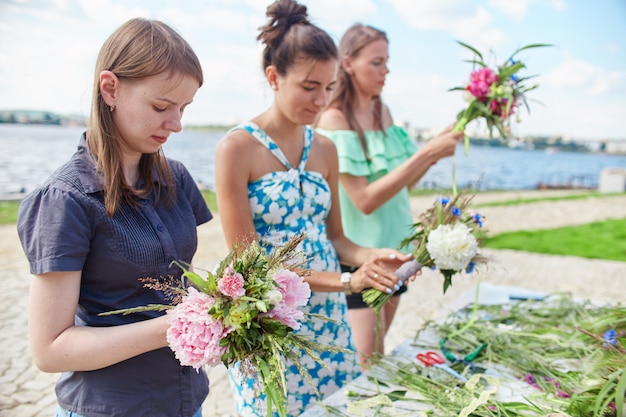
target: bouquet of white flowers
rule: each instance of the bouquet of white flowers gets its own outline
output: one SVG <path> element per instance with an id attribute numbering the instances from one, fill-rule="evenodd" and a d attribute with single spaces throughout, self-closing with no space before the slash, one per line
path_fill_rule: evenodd
<path id="1" fill-rule="evenodd" d="M 468 207 L 474 195 L 467 197 L 459 194 L 451 199 L 445 198 L 437 199 L 431 208 L 420 215 L 417 222 L 413 226 L 413 233 L 401 242 L 401 247 L 405 248 L 412 247 L 413 260 L 402 265 L 396 272 L 401 280 L 405 280 L 423 267 L 430 267 L 437 268 L 444 276 L 443 290 L 444 294 L 452 283 L 452 276 L 463 271 L 472 272 L 476 264 L 487 262 L 479 253 L 482 234 L 483 217 Z M 364 292 L 363 298 L 366 303 L 377 312 L 393 296 L 374 289 L 369 289 Z"/>

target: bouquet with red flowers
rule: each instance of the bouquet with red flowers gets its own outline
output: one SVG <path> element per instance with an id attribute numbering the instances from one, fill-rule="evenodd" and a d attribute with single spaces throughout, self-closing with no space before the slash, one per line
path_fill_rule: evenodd
<path id="1" fill-rule="evenodd" d="M 510 118 L 518 107 L 523 106 L 530 111 L 525 94 L 529 91 L 538 88 L 538 84 L 527 85 L 526 81 L 535 76 L 520 77 L 517 72 L 526 67 L 523 62 L 514 59 L 519 52 L 532 48 L 552 46 L 548 44 L 530 44 L 517 49 L 503 64 L 498 66 L 495 70 L 491 68 L 484 62 L 483 55 L 475 48 L 465 43 L 456 41 L 461 45 L 470 50 L 474 53 L 476 58 L 466 61 L 481 67 L 471 72 L 469 82 L 465 85 L 452 88 L 448 91 L 466 91 L 465 97 L 469 104 L 467 108 L 458 113 L 457 120 L 454 130 L 463 131 L 469 122 L 480 117 L 485 118 L 491 138 L 494 126 L 504 140 L 510 136 Z M 467 154 L 469 144 L 469 137 L 465 138 L 465 150 Z"/>

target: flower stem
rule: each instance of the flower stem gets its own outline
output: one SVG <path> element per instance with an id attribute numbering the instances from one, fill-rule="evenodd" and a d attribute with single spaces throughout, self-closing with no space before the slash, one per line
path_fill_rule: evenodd
<path id="1" fill-rule="evenodd" d="M 477 316 L 478 304 L 479 299 L 480 275 L 477 279 L 475 295 L 471 318 L 460 328 L 448 336 L 448 339 L 451 339 L 459 335 L 471 327 L 475 323 Z"/>

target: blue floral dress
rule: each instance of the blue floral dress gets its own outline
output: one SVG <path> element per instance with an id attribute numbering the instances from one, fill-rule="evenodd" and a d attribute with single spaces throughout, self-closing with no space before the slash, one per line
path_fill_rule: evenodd
<path id="1" fill-rule="evenodd" d="M 340 271 L 337 255 L 326 234 L 326 218 L 331 205 L 331 193 L 327 182 L 320 173 L 304 170 L 313 140 L 314 133 L 311 128 L 305 127 L 303 156 L 298 167 L 291 167 L 283 153 L 271 138 L 252 122 L 232 128 L 245 130 L 258 140 L 286 167 L 285 171 L 271 172 L 248 184 L 249 201 L 255 227 L 259 240 L 268 246 L 268 251 L 275 245 L 279 245 L 294 235 L 303 232 L 307 235 L 301 248 L 310 261 L 307 265 L 309 269 L 321 271 Z M 344 294 L 340 292 L 312 292 L 308 306 L 303 309 L 307 313 L 312 313 L 333 318 L 335 322 L 311 318 L 305 321 L 298 333 L 313 336 L 318 342 L 340 346 L 355 350 L 347 318 L 347 308 Z M 359 375 L 360 369 L 355 355 L 351 354 L 322 352 L 321 356 L 330 369 L 326 369 L 310 358 L 303 357 L 302 362 L 309 372 L 317 389 L 322 397 L 329 395 Z M 257 397 L 254 380 L 242 376 L 237 367 L 229 367 L 229 373 L 237 410 L 241 417 L 266 416 L 264 397 Z M 307 380 L 302 377 L 294 365 L 287 366 L 286 377 L 288 392 L 288 414 L 298 416 L 309 406 L 320 400 Z"/>

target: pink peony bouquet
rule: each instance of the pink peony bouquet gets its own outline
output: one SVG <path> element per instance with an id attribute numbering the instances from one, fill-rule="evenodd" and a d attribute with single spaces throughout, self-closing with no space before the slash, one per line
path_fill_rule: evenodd
<path id="1" fill-rule="evenodd" d="M 515 112 L 517 108 L 523 105 L 529 111 L 525 93 L 537 88 L 539 84 L 526 85 L 526 81 L 534 76 L 520 77 L 517 72 L 526 67 L 524 63 L 513 58 L 520 52 L 531 48 L 551 46 L 547 44 L 533 44 L 522 47 L 517 50 L 501 65 L 494 69 L 490 68 L 483 60 L 483 55 L 475 48 L 465 43 L 458 41 L 458 43 L 474 53 L 475 59 L 467 61 L 479 67 L 470 73 L 469 81 L 466 85 L 452 88 L 448 91 L 465 91 L 465 98 L 469 103 L 467 108 L 458 113 L 457 120 L 454 130 L 463 131 L 468 123 L 473 120 L 481 117 L 485 119 L 491 137 L 495 126 L 503 140 L 510 136 L 510 118 Z M 465 150 L 467 154 L 469 144 L 469 137 L 465 138 Z"/>
<path id="2" fill-rule="evenodd" d="M 451 198 L 438 198 L 431 208 L 422 213 L 413 225 L 413 232 L 401 242 L 401 248 L 410 248 L 414 259 L 403 264 L 396 272 L 400 280 L 405 280 L 423 267 L 438 269 L 444 277 L 443 288 L 444 295 L 452 283 L 452 277 L 459 273 L 471 273 L 477 264 L 488 261 L 479 252 L 482 238 L 485 234 L 482 229 L 484 217 L 469 208 L 473 195 L 469 196 L 458 194 Z M 374 311 L 379 312 L 392 296 L 375 289 L 367 289 L 362 296 L 364 300 Z"/>
<path id="3" fill-rule="evenodd" d="M 182 365 L 194 367 L 241 364 L 240 369 L 251 377 L 259 376 L 260 382 L 259 389 L 266 394 L 268 417 L 274 409 L 281 416 L 286 416 L 286 389 L 284 377 L 284 357 L 296 365 L 305 379 L 310 380 L 306 367 L 301 364 L 300 358 L 305 355 L 323 364 L 318 354 L 323 351 L 338 351 L 343 349 L 338 347 L 323 345 L 295 332 L 306 317 L 300 309 L 306 305 L 311 295 L 310 287 L 303 279 L 304 270 L 300 268 L 304 261 L 302 253 L 296 250 L 304 236 L 296 236 L 269 254 L 258 242 L 253 242 L 242 249 L 236 248 L 218 265 L 215 272 L 208 272 L 205 278 L 179 264 L 183 272 L 183 282 L 176 284 L 148 278 L 142 279 L 148 288 L 170 293 L 172 305 L 151 305 L 109 312 L 102 314 L 127 314 L 147 310 L 166 311 L 169 325 L 166 335 L 169 345 Z"/>

